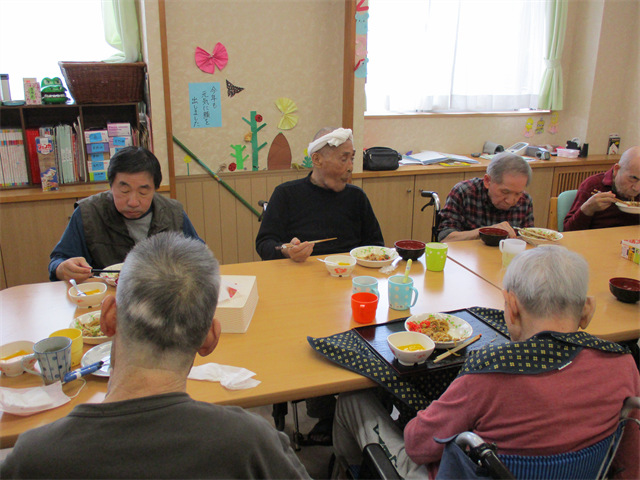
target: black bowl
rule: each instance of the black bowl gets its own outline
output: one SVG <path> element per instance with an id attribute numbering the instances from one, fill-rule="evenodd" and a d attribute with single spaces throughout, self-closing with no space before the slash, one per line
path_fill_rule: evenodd
<path id="1" fill-rule="evenodd" d="M 402 240 L 395 242 L 394 247 L 395 245 L 396 250 L 402 259 L 406 261 L 410 259 L 413 261 L 417 260 L 425 254 L 425 249 L 426 245 L 424 242 L 413 240 Z"/>
<path id="2" fill-rule="evenodd" d="M 610 291 L 619 301 L 627 303 L 637 303 L 640 299 L 640 281 L 634 279 L 621 277 L 617 277 L 609 280 Z"/>
<path id="3" fill-rule="evenodd" d="M 499 246 L 500 240 L 508 238 L 509 236 L 508 232 L 502 229 L 493 227 L 485 227 L 479 229 L 479 234 L 480 238 L 486 245 L 491 246 Z"/>

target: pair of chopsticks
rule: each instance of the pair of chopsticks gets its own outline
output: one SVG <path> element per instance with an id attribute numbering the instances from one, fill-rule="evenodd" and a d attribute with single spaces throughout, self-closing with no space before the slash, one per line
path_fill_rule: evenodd
<path id="1" fill-rule="evenodd" d="M 474 337 L 461 344 L 454 348 L 440 355 L 434 359 L 433 363 L 437 363 L 454 353 L 468 346 L 477 341 L 481 338 L 482 334 L 479 334 Z"/>
<path id="2" fill-rule="evenodd" d="M 530 236 L 537 239 L 548 240 L 547 238 L 533 231 L 526 229 L 525 229 L 518 227 L 513 226 L 512 228 L 517 231 L 526 233 L 525 234 L 525 236 Z"/>
<path id="3" fill-rule="evenodd" d="M 284 250 L 282 249 L 292 248 L 294 245 L 290 243 L 286 243 L 282 245 L 280 245 L 275 247 L 276 250 Z M 337 237 L 333 237 L 335 238 L 330 238 L 318 240 L 311 241 L 307 242 L 313 244 L 320 243 L 337 239 Z M 300 243 L 304 243 L 306 242 L 302 242 Z"/>
<path id="4" fill-rule="evenodd" d="M 616 202 L 614 203 L 620 203 L 630 207 L 631 207 L 635 206 L 632 204 L 632 202 L 622 200 L 616 197 Z M 591 194 L 592 196 L 602 192 L 598 190 L 593 190 Z"/>
<path id="5" fill-rule="evenodd" d="M 115 270 L 97 269 L 91 269 L 91 273 L 120 273 L 120 270 Z"/>

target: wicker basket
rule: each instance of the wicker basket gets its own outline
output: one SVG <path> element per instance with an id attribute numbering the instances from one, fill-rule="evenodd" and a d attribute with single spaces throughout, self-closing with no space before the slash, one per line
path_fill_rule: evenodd
<path id="1" fill-rule="evenodd" d="M 80 62 L 63 62 L 58 63 L 70 93 L 77 104 L 110 104 L 138 102 L 143 99 L 145 73 L 146 66 L 144 62 L 128 63 Z"/>

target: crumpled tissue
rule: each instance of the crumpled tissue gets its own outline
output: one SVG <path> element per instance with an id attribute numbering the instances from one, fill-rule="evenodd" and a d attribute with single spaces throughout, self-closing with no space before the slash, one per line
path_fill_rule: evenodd
<path id="1" fill-rule="evenodd" d="M 252 378 L 256 373 L 240 367 L 221 365 L 214 363 L 208 363 L 201 365 L 192 367 L 188 377 L 189 379 L 216 382 L 220 382 L 223 387 L 232 390 L 246 389 L 255 387 L 261 383 L 260 381 Z"/>

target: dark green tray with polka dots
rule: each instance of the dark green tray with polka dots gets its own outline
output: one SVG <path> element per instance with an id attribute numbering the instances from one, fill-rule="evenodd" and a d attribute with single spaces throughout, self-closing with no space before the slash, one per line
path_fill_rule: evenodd
<path id="1" fill-rule="evenodd" d="M 405 331 L 405 322 L 408 317 L 394 320 L 383 324 L 367 325 L 353 329 L 373 352 L 377 356 L 392 367 L 399 375 L 404 375 L 440 369 L 463 364 L 470 351 L 476 350 L 490 344 L 499 345 L 509 341 L 508 334 L 502 311 L 475 307 L 441 313 L 454 315 L 468 322 L 473 328 L 472 337 L 482 333 L 481 339 L 457 352 L 437 363 L 432 362 L 440 354 L 446 352 L 446 349 L 436 349 L 425 363 L 411 366 L 406 366 L 399 363 L 395 358 L 387 343 L 388 334 Z"/>

